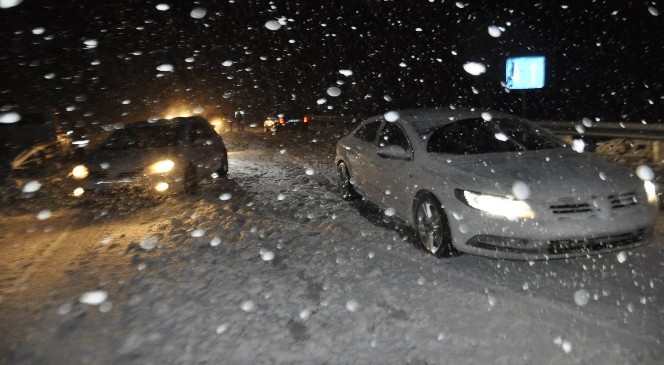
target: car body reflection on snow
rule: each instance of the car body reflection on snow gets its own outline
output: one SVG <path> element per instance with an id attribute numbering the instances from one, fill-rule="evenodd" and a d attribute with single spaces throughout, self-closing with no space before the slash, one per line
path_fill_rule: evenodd
<path id="1" fill-rule="evenodd" d="M 646 241 L 652 233 L 657 207 L 653 182 L 641 180 L 628 170 L 591 155 L 572 151 L 546 131 L 528 122 L 507 114 L 472 111 L 411 110 L 391 113 L 366 119 L 351 134 L 338 141 L 336 161 L 343 198 L 351 199 L 356 192 L 385 209 L 385 215 L 399 217 L 415 228 L 421 245 L 432 254 L 443 256 L 458 251 L 503 258 L 524 259 L 560 258 L 638 245 Z"/>

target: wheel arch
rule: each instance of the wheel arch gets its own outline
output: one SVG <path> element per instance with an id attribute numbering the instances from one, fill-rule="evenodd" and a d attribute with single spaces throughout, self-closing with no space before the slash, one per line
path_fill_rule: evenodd
<path id="1" fill-rule="evenodd" d="M 420 189 L 415 195 L 411 207 L 411 212 L 410 216 L 412 220 L 412 226 L 416 229 L 417 220 L 416 216 L 417 212 L 417 206 L 420 200 L 425 197 L 429 197 L 435 199 L 444 217 L 447 227 L 449 234 L 450 255 L 454 256 L 460 253 L 455 245 L 455 233 L 451 223 L 451 220 L 446 208 L 445 208 L 437 194 L 430 190 L 426 189 Z"/>

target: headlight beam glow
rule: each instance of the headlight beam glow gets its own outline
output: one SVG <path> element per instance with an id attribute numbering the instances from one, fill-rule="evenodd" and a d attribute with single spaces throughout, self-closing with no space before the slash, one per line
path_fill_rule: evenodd
<path id="1" fill-rule="evenodd" d="M 536 216 L 528 203 L 524 201 L 511 199 L 512 198 L 481 194 L 468 191 L 463 191 L 463 197 L 468 205 L 474 208 L 496 216 L 501 216 L 511 220 L 522 219 L 532 219 Z"/>
<path id="2" fill-rule="evenodd" d="M 72 169 L 71 174 L 73 178 L 78 179 L 84 179 L 89 176 L 89 171 L 87 167 L 84 165 L 77 165 Z"/>
<path id="3" fill-rule="evenodd" d="M 154 163 L 153 164 L 149 166 L 149 172 L 152 174 L 163 174 L 171 172 L 175 166 L 175 164 L 172 160 L 168 159 L 164 159 Z"/>
<path id="4" fill-rule="evenodd" d="M 644 181 L 644 188 L 647 197 L 648 203 L 654 204 L 658 202 L 658 199 L 656 185 L 651 181 Z"/>

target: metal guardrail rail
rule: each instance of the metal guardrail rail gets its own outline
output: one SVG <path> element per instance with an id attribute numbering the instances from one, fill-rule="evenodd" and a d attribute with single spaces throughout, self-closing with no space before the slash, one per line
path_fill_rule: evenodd
<path id="1" fill-rule="evenodd" d="M 592 127 L 584 127 L 583 133 L 579 133 L 576 129 L 582 123 L 578 122 L 542 121 L 538 121 L 537 124 L 549 130 L 555 134 L 562 135 L 581 135 L 593 137 L 622 138 L 655 141 L 664 141 L 664 125 L 656 124 L 626 123 L 594 123 Z"/>

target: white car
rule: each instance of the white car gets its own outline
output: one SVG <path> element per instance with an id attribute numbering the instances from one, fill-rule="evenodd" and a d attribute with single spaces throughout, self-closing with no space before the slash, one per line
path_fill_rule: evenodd
<path id="1" fill-rule="evenodd" d="M 397 121 L 387 122 L 382 114 L 365 120 L 349 135 L 342 138 L 337 144 L 336 159 L 340 188 L 345 199 L 352 199 L 358 193 L 385 210 L 386 215 L 394 215 L 416 229 L 422 247 L 436 256 L 447 256 L 457 251 L 500 258 L 535 260 L 566 257 L 633 247 L 646 242 L 652 234 L 657 210 L 657 199 L 654 182 L 640 179 L 629 170 L 588 153 L 577 153 L 537 125 L 508 114 L 490 112 L 430 109 L 401 111 Z M 388 117 L 391 121 L 397 113 L 391 112 Z"/>

